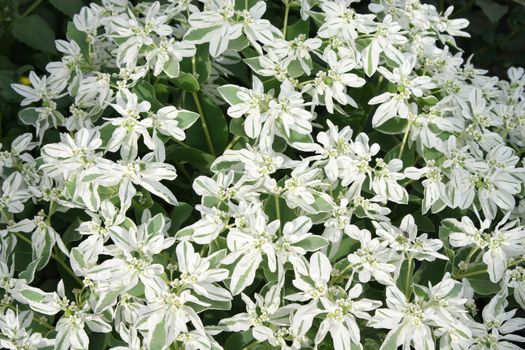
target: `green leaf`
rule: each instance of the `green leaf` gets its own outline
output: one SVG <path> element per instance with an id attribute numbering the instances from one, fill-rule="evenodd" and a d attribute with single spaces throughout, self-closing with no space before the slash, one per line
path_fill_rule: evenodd
<path id="1" fill-rule="evenodd" d="M 439 101 L 439 99 L 433 95 L 428 95 L 430 96 L 425 96 L 421 98 L 418 99 L 418 101 L 425 105 L 427 105 L 431 106 L 436 105 Z"/>
<path id="2" fill-rule="evenodd" d="M 224 348 L 230 350 L 240 350 L 244 349 L 253 339 L 252 332 L 253 331 L 250 330 L 246 331 L 240 332 L 232 334 L 228 337 L 225 343 Z"/>
<path id="3" fill-rule="evenodd" d="M 55 46 L 55 35 L 53 30 L 49 24 L 41 17 L 38 15 L 34 14 L 15 21 L 12 32 L 13 37 L 14 37 L 21 42 L 39 51 L 50 53 L 56 53 Z"/>
<path id="4" fill-rule="evenodd" d="M 211 72 L 211 64 L 209 56 L 209 50 L 208 45 L 197 45 L 196 62 L 196 76 L 199 84 L 203 84 L 207 82 L 210 76 Z"/>
<path id="5" fill-rule="evenodd" d="M 106 349 L 108 343 L 111 335 L 108 333 L 93 333 L 89 335 L 90 342 L 89 340 L 89 350 L 93 350 Z M 64 1 L 68 1 L 70 0 L 66 0 Z"/>
<path id="6" fill-rule="evenodd" d="M 76 13 L 80 12 L 80 10 L 84 5 L 84 3 L 80 0 L 50 0 L 50 3 L 57 9 L 70 17 L 73 17 Z"/>
<path id="7" fill-rule="evenodd" d="M 243 60 L 255 73 L 257 73 L 261 70 L 263 69 L 262 65 L 260 64 L 259 57 L 250 57 L 252 58 L 247 58 Z"/>
<path id="8" fill-rule="evenodd" d="M 190 41 L 198 42 L 204 39 L 207 34 L 212 32 L 214 30 L 221 28 L 222 25 L 218 25 L 207 28 L 191 28 L 185 35 L 183 40 L 192 42 Z"/>
<path id="9" fill-rule="evenodd" d="M 179 76 L 180 72 L 180 62 L 172 57 L 167 63 L 164 67 L 163 71 L 164 71 L 169 78 L 176 78 Z"/>
<path id="10" fill-rule="evenodd" d="M 256 272 L 262 261 L 262 257 L 258 252 L 252 253 L 251 252 L 242 256 L 234 265 L 235 266 L 232 275 L 229 286 L 232 295 L 237 295 L 249 285 L 253 282 Z"/>
<path id="11" fill-rule="evenodd" d="M 301 20 L 296 21 L 293 25 L 288 25 L 287 30 L 286 39 L 289 40 L 295 39 L 298 36 L 302 34 L 308 36 L 309 32 L 310 23 L 309 19 L 305 21 Z"/>
<path id="12" fill-rule="evenodd" d="M 193 209 L 193 208 L 190 204 L 183 202 L 178 202 L 178 204 L 170 211 L 169 216 L 171 223 L 170 227 L 169 232 L 176 232 L 181 226 L 189 217 Z"/>
<path id="13" fill-rule="evenodd" d="M 200 86 L 198 81 L 191 73 L 181 72 L 180 72 L 179 76 L 175 79 L 172 80 L 174 84 L 183 90 L 191 92 L 196 92 L 200 90 Z"/>
<path id="14" fill-rule="evenodd" d="M 152 332 L 153 332 L 149 346 L 150 349 L 161 349 L 165 348 L 166 344 L 166 340 L 165 321 L 163 317 L 153 328 Z"/>
<path id="15" fill-rule="evenodd" d="M 232 119 L 231 119 L 229 128 L 231 133 L 236 136 L 248 138 L 248 137 L 244 129 L 244 122 L 245 122 L 243 118 L 234 118 Z"/>
<path id="16" fill-rule="evenodd" d="M 419 231 L 426 232 L 426 233 L 431 232 L 436 232 L 435 226 L 433 222 L 426 216 L 424 216 L 418 212 L 412 214 L 414 218 Z"/>
<path id="17" fill-rule="evenodd" d="M 401 159 L 403 162 L 404 167 L 407 167 L 413 164 L 414 164 L 414 150 L 410 148 L 406 144 L 402 154 L 399 158 L 400 146 L 400 144 L 392 148 L 391 148 L 385 156 L 384 158 L 385 162 L 388 162 L 393 159 Z"/>
<path id="18" fill-rule="evenodd" d="M 405 132 L 407 125 L 408 127 L 408 122 L 406 119 L 400 118 L 392 118 L 387 121 L 379 126 L 375 127 L 375 130 L 377 130 L 384 134 L 393 135 L 401 134 Z"/>
<path id="19" fill-rule="evenodd" d="M 483 12 L 492 23 L 497 23 L 507 12 L 509 8 L 491 0 L 476 0 L 476 4 L 481 8 Z"/>
<path id="20" fill-rule="evenodd" d="M 328 241 L 322 237 L 313 235 L 309 237 L 295 244 L 295 245 L 300 247 L 307 251 L 316 251 L 328 245 Z"/>
<path id="21" fill-rule="evenodd" d="M 166 152 L 166 156 L 170 161 L 175 163 L 180 162 L 188 162 L 193 167 L 202 172 L 208 173 L 211 165 L 215 159 L 215 157 L 203 151 L 191 147 L 187 147 L 176 145 L 172 145 L 167 147 Z"/>
<path id="22" fill-rule="evenodd" d="M 18 113 L 18 116 L 23 123 L 27 125 L 31 125 L 35 126 L 39 118 L 39 114 L 36 108 L 30 107 L 31 108 L 26 108 L 22 110 Z"/>
<path id="23" fill-rule="evenodd" d="M 426 262 L 421 265 L 415 273 L 413 277 L 413 282 L 422 285 L 427 286 L 429 281 L 434 285 L 441 281 L 446 271 L 447 272 L 451 272 L 451 266 L 448 260 L 438 259 L 435 261 L 430 263 Z"/>
<path id="24" fill-rule="evenodd" d="M 87 34 L 78 30 L 73 23 L 74 22 L 68 22 L 66 36 L 69 40 L 72 40 L 76 42 L 79 46 L 81 50 L 82 55 L 86 58 L 89 56 L 89 45 L 87 41 Z"/>
<path id="25" fill-rule="evenodd" d="M 203 115 L 206 121 L 207 126 L 216 154 L 222 154 L 228 143 L 229 133 L 226 119 L 222 111 L 212 100 L 200 93 L 197 94 L 203 111 Z M 208 152 L 210 151 L 206 141 L 206 137 L 201 122 L 197 122 L 186 131 L 187 139 L 186 144 L 192 147 Z M 186 108 L 194 111 L 198 111 L 193 98 L 186 98 Z"/>
<path id="26" fill-rule="evenodd" d="M 179 123 L 178 126 L 179 128 L 184 130 L 190 127 L 196 122 L 199 117 L 199 114 L 195 112 L 184 110 L 180 110 L 177 114 L 176 119 Z"/>
<path id="27" fill-rule="evenodd" d="M 461 274 L 462 277 L 466 277 L 469 282 L 476 293 L 483 295 L 489 295 L 497 293 L 500 289 L 499 285 L 491 282 L 487 271 L 487 266 L 482 263 L 478 263 L 471 266 Z"/>
<path id="28" fill-rule="evenodd" d="M 413 260 L 409 271 L 408 261 L 410 260 L 406 259 L 402 263 L 399 275 L 396 281 L 397 286 L 401 291 L 405 291 L 405 293 L 407 292 L 405 289 L 405 285 L 407 278 L 412 277 L 414 272 L 415 265 L 415 261 Z M 413 287 L 412 285 L 408 285 L 409 290 Z"/>
<path id="29" fill-rule="evenodd" d="M 243 50 L 244 49 L 249 46 L 249 42 L 245 36 L 243 35 L 233 40 L 230 40 L 228 44 L 228 49 L 238 52 Z"/>
<path id="30" fill-rule="evenodd" d="M 243 102 L 242 101 L 241 99 L 237 97 L 238 92 L 242 91 L 242 88 L 236 85 L 230 84 L 226 85 L 224 85 L 217 88 L 217 89 L 223 98 L 228 104 L 233 105 Z"/>
<path id="31" fill-rule="evenodd" d="M 137 83 L 133 89 L 133 91 L 141 100 L 150 102 L 153 110 L 158 110 L 164 106 L 160 103 L 156 97 L 155 89 L 150 83 L 142 79 L 139 83 Z"/>
<path id="32" fill-rule="evenodd" d="M 203 296 L 199 296 L 198 299 L 203 302 L 209 304 L 208 306 L 204 306 L 200 304 L 194 303 L 188 303 L 193 309 L 195 312 L 199 312 L 207 310 L 231 310 L 232 305 L 231 301 L 224 301 L 212 300 Z"/>

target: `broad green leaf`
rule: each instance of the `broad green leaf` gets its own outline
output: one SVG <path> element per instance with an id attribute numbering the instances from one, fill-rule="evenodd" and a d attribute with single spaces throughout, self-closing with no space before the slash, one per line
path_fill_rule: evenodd
<path id="1" fill-rule="evenodd" d="M 79 12 L 80 12 L 80 10 L 84 5 L 84 3 L 80 0 L 50 0 L 50 3 L 57 9 L 70 17 L 74 17 L 72 16 Z"/>
<path id="2" fill-rule="evenodd" d="M 298 36 L 302 34 L 308 37 L 310 25 L 310 22 L 308 18 L 306 21 L 304 21 L 300 19 L 293 24 L 294 25 L 289 25 L 287 28 L 286 39 L 288 40 L 292 40 L 296 38 Z"/>
<path id="3" fill-rule="evenodd" d="M 84 57 L 84 58 L 88 58 L 89 56 L 89 45 L 87 41 L 87 34 L 77 29 L 73 23 L 74 22 L 70 22 L 67 24 L 67 28 L 66 37 L 70 40 L 75 41 L 80 48 L 80 51 Z"/>
<path id="4" fill-rule="evenodd" d="M 300 247 L 307 251 L 316 251 L 328 245 L 328 241 L 322 237 L 313 235 L 309 237 L 295 244 L 295 245 Z"/>
<path id="5" fill-rule="evenodd" d="M 231 133 L 236 136 L 248 138 L 244 129 L 244 119 L 242 118 L 232 118 L 230 122 L 230 124 L 229 128 Z"/>
<path id="6" fill-rule="evenodd" d="M 198 81 L 191 73 L 181 72 L 180 72 L 179 76 L 171 81 L 177 86 L 183 90 L 191 92 L 196 92 L 200 90 L 200 86 Z"/>
<path id="7" fill-rule="evenodd" d="M 199 84 L 203 84 L 207 82 L 210 76 L 211 72 L 211 64 L 209 54 L 209 48 L 207 44 L 203 45 L 197 45 L 196 62 L 196 76 Z"/>
<path id="8" fill-rule="evenodd" d="M 22 110 L 18 113 L 18 116 L 23 123 L 27 125 L 36 125 L 37 122 L 39 118 L 39 114 L 36 108 L 30 107 L 31 108 L 26 108 Z"/>
<path id="9" fill-rule="evenodd" d="M 202 42 L 206 35 L 217 29 L 221 28 L 221 24 L 207 28 L 190 28 L 186 34 L 185 33 L 184 39 L 185 41 L 196 42 Z"/>
<path id="10" fill-rule="evenodd" d="M 14 21 L 13 30 L 12 31 L 13 37 L 36 50 L 48 53 L 56 53 L 55 46 L 55 35 L 53 30 L 49 24 L 41 16 L 34 14 Z"/>
<path id="11" fill-rule="evenodd" d="M 137 83 L 133 89 L 133 91 L 139 98 L 141 100 L 150 102 L 153 110 L 157 110 L 163 107 L 156 97 L 155 89 L 153 87 L 150 83 L 142 79 L 139 83 Z"/>
<path id="12" fill-rule="evenodd" d="M 408 127 L 408 122 L 406 119 L 400 118 L 391 118 L 384 123 L 374 128 L 377 130 L 385 134 L 394 135 L 401 134 L 405 132 L 407 125 Z"/>
<path id="13" fill-rule="evenodd" d="M 487 265 L 481 263 L 471 265 L 468 269 L 461 273 L 461 276 L 467 278 L 469 282 L 476 293 L 483 295 L 489 295 L 497 293 L 500 289 L 498 284 L 491 282 L 487 270 Z"/>
<path id="14" fill-rule="evenodd" d="M 251 343 L 254 339 L 252 335 L 252 331 L 248 329 L 248 331 L 239 332 L 233 334 L 228 337 L 225 343 L 224 349 L 233 350 L 243 350 L 247 345 Z"/>
<path id="15" fill-rule="evenodd" d="M 237 95 L 241 90 L 242 92 L 242 88 L 236 85 L 231 84 L 227 84 L 219 87 L 217 89 L 223 98 L 228 104 L 233 105 L 237 104 L 242 102 L 242 100 L 237 97 Z"/>
<path id="16" fill-rule="evenodd" d="M 152 330 L 153 334 L 151 336 L 149 344 L 149 348 L 152 349 L 163 349 L 169 344 L 166 344 L 166 338 L 167 336 L 165 330 L 166 325 L 165 324 L 165 319 L 163 318 L 156 324 L 155 324 Z"/>
<path id="17" fill-rule="evenodd" d="M 163 70 L 169 78 L 178 78 L 180 73 L 180 62 L 172 57 L 165 65 Z"/>
<path id="18" fill-rule="evenodd" d="M 195 112 L 185 110 L 181 110 L 177 112 L 176 120 L 179 122 L 178 127 L 184 130 L 192 126 L 199 118 L 199 114 Z"/>
<path id="19" fill-rule="evenodd" d="M 186 162 L 194 168 L 202 172 L 209 173 L 209 169 L 215 158 L 211 155 L 203 151 L 191 147 L 187 147 L 176 145 L 172 145 L 167 147 L 166 154 L 167 159 L 171 162 Z M 181 164 L 180 166 L 185 168 L 185 165 Z"/>
<path id="20" fill-rule="evenodd" d="M 179 202 L 170 212 L 169 217 L 171 221 L 171 225 L 169 231 L 174 232 L 178 230 L 181 226 L 189 217 L 193 209 L 193 208 L 190 204 L 183 202 Z"/>
<path id="21" fill-rule="evenodd" d="M 476 4 L 481 8 L 483 12 L 492 23 L 497 23 L 508 11 L 509 7 L 502 5 L 495 1 L 491 0 L 475 0 Z"/>

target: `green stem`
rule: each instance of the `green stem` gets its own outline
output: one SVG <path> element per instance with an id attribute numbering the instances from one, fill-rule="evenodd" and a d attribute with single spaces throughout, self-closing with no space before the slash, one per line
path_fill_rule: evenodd
<path id="1" fill-rule="evenodd" d="M 279 196 L 276 194 L 274 194 L 274 200 L 275 206 L 276 216 L 280 223 L 279 224 L 279 228 L 278 230 L 280 235 L 282 234 L 281 223 L 280 206 L 279 200 Z"/>
<path id="2" fill-rule="evenodd" d="M 202 107 L 198 96 L 196 92 L 192 92 L 192 95 L 197 108 L 204 133 L 206 140 L 210 153 L 214 156 L 216 156 L 216 154 L 212 141 L 206 121 L 204 115 Z"/>
<path id="3" fill-rule="evenodd" d="M 403 137 L 399 153 L 398 158 L 401 159 L 405 146 L 407 142 L 411 126 L 411 121 L 409 121 Z"/>
<path id="4" fill-rule="evenodd" d="M 24 241 L 30 245 L 32 245 L 32 241 L 20 233 L 19 232 L 15 232 L 15 235 L 20 239 Z"/>
<path id="5" fill-rule="evenodd" d="M 80 285 L 84 285 L 83 284 L 82 280 L 77 276 L 75 274 L 71 269 L 64 261 L 60 255 L 56 254 L 56 252 L 55 252 L 51 254 L 51 257 L 65 269 Z M 20 239 L 32 246 L 32 242 L 31 240 L 20 233 L 15 231 L 15 235 Z"/>
<path id="6" fill-rule="evenodd" d="M 289 0 L 285 0 L 285 10 L 283 28 L 282 30 L 284 38 L 286 38 L 288 22 L 289 11 L 290 7 L 290 2 Z"/>
<path id="7" fill-rule="evenodd" d="M 351 269 L 353 269 L 355 265 L 349 264 L 342 270 L 332 279 L 330 281 L 330 285 L 333 285 L 339 283 L 340 281 L 345 279 L 345 273 Z M 353 272 L 352 271 L 351 277 L 353 276 Z"/>
<path id="8" fill-rule="evenodd" d="M 508 267 L 512 267 L 513 266 L 518 265 L 525 262 L 525 258 L 520 258 L 522 259 L 519 259 L 515 261 L 514 262 L 509 264 Z"/>
<path id="9" fill-rule="evenodd" d="M 413 265 L 413 260 L 412 256 L 409 256 L 408 261 L 407 271 L 406 276 L 404 289 L 406 298 L 409 299 L 411 294 L 412 271 Z"/>
<path id="10" fill-rule="evenodd" d="M 75 280 L 78 284 L 82 286 L 83 284 L 82 280 L 77 276 L 75 274 L 72 270 L 69 265 L 67 265 L 60 255 L 55 252 L 53 253 L 52 253 L 51 257 L 69 273 Z"/>
<path id="11" fill-rule="evenodd" d="M 240 136 L 235 136 L 232 140 L 227 146 L 226 149 L 232 149 L 235 145 L 240 139 Z"/>
<path id="12" fill-rule="evenodd" d="M 474 247 L 471 251 L 467 257 L 465 261 L 466 264 L 469 264 L 472 258 L 476 253 L 479 249 L 479 247 Z"/>
<path id="13" fill-rule="evenodd" d="M 20 19 L 26 17 L 28 15 L 41 4 L 44 0 L 37 0 L 29 7 L 26 10 L 19 18 Z"/>

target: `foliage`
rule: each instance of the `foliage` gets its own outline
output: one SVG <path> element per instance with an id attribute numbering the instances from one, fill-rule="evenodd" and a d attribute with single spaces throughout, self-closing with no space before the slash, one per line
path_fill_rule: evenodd
<path id="1" fill-rule="evenodd" d="M 9 1 L 4 6 L 0 33 L 6 49 L 0 56 L 0 91 L 2 116 L 0 166 L 0 347 L 12 349 L 338 349 L 518 349 L 525 339 L 517 334 L 525 328 L 525 121 L 525 69 L 511 66 L 524 58 L 512 55 L 522 44 L 523 8 L 518 4 L 475 0 L 453 8 L 410 1 L 365 2 L 300 0 L 269 1 L 241 0 L 131 2 L 127 0 L 103 0 L 87 4 L 79 0 Z M 465 14 L 474 24 L 480 13 L 491 23 L 471 39 Z M 479 52 L 477 47 L 486 40 L 494 44 Z"/>

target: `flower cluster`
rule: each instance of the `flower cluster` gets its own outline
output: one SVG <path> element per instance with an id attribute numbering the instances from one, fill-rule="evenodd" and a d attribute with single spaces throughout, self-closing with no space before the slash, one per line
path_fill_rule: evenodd
<path id="1" fill-rule="evenodd" d="M 525 142 L 525 69 L 509 68 L 507 81 L 488 76 L 485 70 L 475 68 L 457 47 L 455 37 L 468 37 L 466 20 L 451 18 L 453 7 L 440 14 L 435 7 L 415 0 L 376 1 L 368 5 L 351 0 L 285 0 L 281 2 L 218 0 L 174 0 L 132 3 L 127 0 L 102 0 L 83 8 L 68 26 L 67 39 L 55 42 L 62 60 L 48 63 L 46 75 L 29 74 L 30 85 L 12 85 L 22 97 L 19 119 L 33 130 L 18 137 L 0 153 L 0 296 L 0 347 L 11 349 L 206 349 L 252 348 L 263 349 L 430 349 L 478 350 L 519 349 L 525 341 L 518 333 L 525 328 Z"/>

